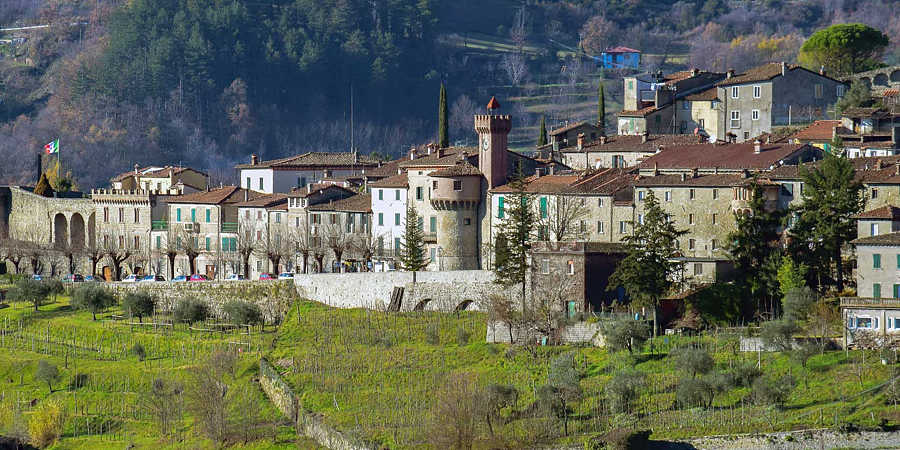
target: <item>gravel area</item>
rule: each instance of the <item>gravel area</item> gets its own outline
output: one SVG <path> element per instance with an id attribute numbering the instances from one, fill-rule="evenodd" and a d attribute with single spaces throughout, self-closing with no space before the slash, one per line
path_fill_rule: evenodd
<path id="1" fill-rule="evenodd" d="M 900 449 L 900 432 L 866 432 L 840 433 L 830 430 L 812 430 L 804 431 L 773 433 L 754 436 L 747 435 L 728 437 L 709 437 L 686 440 L 674 445 L 683 444 L 683 447 L 668 447 L 671 448 L 695 448 L 701 450 L 793 450 L 846 448 L 861 449 Z M 665 449 L 665 445 L 656 448 Z"/>

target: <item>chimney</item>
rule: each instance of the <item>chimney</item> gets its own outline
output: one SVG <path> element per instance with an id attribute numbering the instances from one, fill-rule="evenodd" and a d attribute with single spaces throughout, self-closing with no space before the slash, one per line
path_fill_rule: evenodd
<path id="1" fill-rule="evenodd" d="M 882 159 L 877 159 L 876 162 L 876 170 L 880 170 L 883 169 L 883 163 Z"/>
<path id="2" fill-rule="evenodd" d="M 741 171 L 742 178 L 749 178 L 749 170 L 745 168 Z"/>
<path id="3" fill-rule="evenodd" d="M 251 154 L 251 165 L 253 166 L 258 165 L 258 156 L 255 154 Z"/>
<path id="4" fill-rule="evenodd" d="M 307 194 L 310 194 L 312 190 L 311 187 L 312 189 L 312 184 L 310 183 L 311 184 L 307 184 Z"/>
<path id="5" fill-rule="evenodd" d="M 658 162 L 654 162 L 654 166 L 653 173 L 654 176 L 658 176 L 659 174 L 658 166 Z"/>
<path id="6" fill-rule="evenodd" d="M 601 145 L 605 145 L 607 141 L 607 139 L 605 135 L 600 135 L 599 137 L 599 141 Z"/>
<path id="7" fill-rule="evenodd" d="M 249 200 L 249 189 L 244 189 L 244 200 L 245 202 Z"/>
<path id="8" fill-rule="evenodd" d="M 735 76 L 735 70 L 731 68 L 728 68 L 726 72 L 726 79 L 729 79 Z"/>
<path id="9" fill-rule="evenodd" d="M 437 158 L 442 158 L 445 156 L 446 150 L 445 148 L 438 148 L 437 151 Z"/>
<path id="10" fill-rule="evenodd" d="M 584 145 L 585 135 L 584 133 L 579 133 L 577 136 L 577 148 L 579 151 L 583 149 Z"/>
<path id="11" fill-rule="evenodd" d="M 697 178 L 698 176 L 698 168 L 693 168 L 691 173 L 691 177 L 693 178 Z"/>
<path id="12" fill-rule="evenodd" d="M 649 133 L 649 132 L 645 130 L 641 134 L 641 141 L 642 143 L 646 143 L 648 141 Z"/>
<path id="13" fill-rule="evenodd" d="M 900 176 L 900 162 L 896 162 L 898 163 L 895 163 L 895 175 Z"/>
<path id="14" fill-rule="evenodd" d="M 826 76 L 826 70 L 824 65 L 821 65 L 820 67 L 819 74 L 823 76 Z"/>
<path id="15" fill-rule="evenodd" d="M 691 76 L 694 77 L 698 76 L 700 72 L 701 71 L 697 68 L 692 68 L 691 71 Z"/>
<path id="16" fill-rule="evenodd" d="M 718 174 L 718 166 L 714 166 L 714 174 Z"/>
<path id="17" fill-rule="evenodd" d="M 781 74 L 782 76 L 786 76 L 788 68 L 786 62 L 782 61 L 781 64 Z"/>
<path id="18" fill-rule="evenodd" d="M 138 164 L 134 164 L 134 172 L 136 178 L 138 176 L 139 168 Z"/>
<path id="19" fill-rule="evenodd" d="M 410 150 L 409 153 L 409 159 L 412 160 L 416 159 L 417 155 L 417 150 L 414 145 Z"/>
<path id="20" fill-rule="evenodd" d="M 682 182 L 686 181 L 687 177 L 686 173 L 685 172 L 681 172 L 680 174 L 681 180 Z"/>
<path id="21" fill-rule="evenodd" d="M 552 163 L 548 165 L 549 169 L 549 173 L 550 175 L 554 175 L 555 173 L 555 165 L 556 164 Z"/>
<path id="22" fill-rule="evenodd" d="M 761 153 L 762 149 L 761 146 L 761 142 L 757 139 L 753 141 L 754 149 L 754 153 L 757 154 Z"/>
<path id="23" fill-rule="evenodd" d="M 539 178 L 543 175 L 543 168 L 539 167 L 536 167 L 535 170 L 535 176 Z"/>
<path id="24" fill-rule="evenodd" d="M 657 145 L 656 152 L 656 153 L 660 153 L 663 149 L 663 147 L 660 143 L 660 145 Z"/>

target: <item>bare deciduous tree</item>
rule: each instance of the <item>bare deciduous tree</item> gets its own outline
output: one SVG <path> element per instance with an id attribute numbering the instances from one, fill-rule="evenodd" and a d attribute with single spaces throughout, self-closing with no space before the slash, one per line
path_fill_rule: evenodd
<path id="1" fill-rule="evenodd" d="M 546 216 L 539 219 L 539 225 L 549 232 L 547 238 L 557 242 L 577 240 L 583 240 L 587 234 L 587 228 L 586 221 L 589 217 L 589 211 L 586 205 L 587 198 L 564 195 L 558 195 L 550 199 Z"/>
<path id="2" fill-rule="evenodd" d="M 101 240 L 101 253 L 113 263 L 115 274 L 115 280 L 121 280 L 121 275 L 122 265 L 132 254 L 132 250 L 127 244 L 127 239 L 122 229 L 104 231 Z"/>
<path id="3" fill-rule="evenodd" d="M 525 9 L 525 4 L 523 4 L 516 12 L 510 31 L 510 37 L 516 47 L 518 53 L 522 53 L 526 44 L 528 35 L 528 15 Z"/>
<path id="4" fill-rule="evenodd" d="M 338 265 L 340 273 L 344 271 L 342 259 L 344 253 L 351 248 L 353 241 L 351 236 L 349 233 L 345 233 L 339 224 L 327 225 L 325 232 L 325 244 L 332 252 Z"/>
<path id="5" fill-rule="evenodd" d="M 534 326 L 537 330 L 547 335 L 556 343 L 559 320 L 565 318 L 567 302 L 572 298 L 575 291 L 575 277 L 565 274 L 561 268 L 551 267 L 549 274 L 542 274 L 533 278 L 533 288 L 532 305 L 525 320 Z"/>
<path id="6" fill-rule="evenodd" d="M 527 78 L 528 74 L 527 62 L 523 54 L 519 53 L 508 53 L 502 57 L 502 66 L 513 86 L 519 86 Z"/>
<path id="7" fill-rule="evenodd" d="M 452 449 L 471 449 L 475 443 L 478 433 L 479 418 L 483 416 L 481 405 L 481 396 L 475 380 L 475 376 L 469 373 L 457 373 L 449 376 L 437 393 L 432 410 L 432 431 L 429 436 L 435 448 Z"/>
<path id="8" fill-rule="evenodd" d="M 246 219 L 241 219 L 238 224 L 238 228 L 236 238 L 236 245 L 238 254 L 241 259 L 243 276 L 250 277 L 249 260 L 251 255 L 256 252 L 259 246 L 259 242 L 256 238 L 254 224 L 250 221 Z"/>

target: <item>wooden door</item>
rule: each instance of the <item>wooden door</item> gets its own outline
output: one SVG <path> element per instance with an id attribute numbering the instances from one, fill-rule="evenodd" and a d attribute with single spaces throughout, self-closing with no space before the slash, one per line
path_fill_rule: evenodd
<path id="1" fill-rule="evenodd" d="M 103 275 L 104 279 L 108 282 L 113 281 L 114 274 L 111 266 L 104 266 L 103 269 Z"/>
<path id="2" fill-rule="evenodd" d="M 215 265 L 206 265 L 206 274 L 211 280 L 215 279 Z"/>

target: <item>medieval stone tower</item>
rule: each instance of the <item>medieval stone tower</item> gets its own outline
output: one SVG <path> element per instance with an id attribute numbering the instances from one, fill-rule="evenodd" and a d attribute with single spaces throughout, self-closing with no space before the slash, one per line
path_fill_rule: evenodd
<path id="1" fill-rule="evenodd" d="M 432 181 L 431 199 L 430 203 L 435 213 L 438 232 L 436 236 L 436 242 L 440 251 L 438 270 L 469 270 L 478 268 L 479 223 L 479 206 L 482 202 L 482 177 L 480 171 L 466 160 L 464 153 L 455 165 L 428 174 Z"/>
<path id="2" fill-rule="evenodd" d="M 475 129 L 479 137 L 479 168 L 487 181 L 487 190 L 506 184 L 508 169 L 508 135 L 511 129 L 511 119 L 509 115 L 494 114 L 501 108 L 499 103 L 493 96 L 487 106 L 488 115 L 475 115 Z"/>

